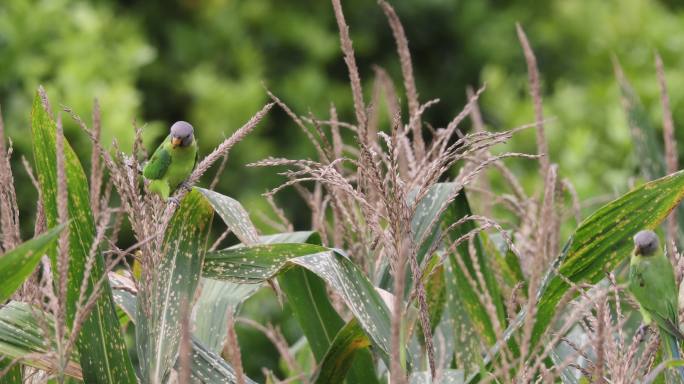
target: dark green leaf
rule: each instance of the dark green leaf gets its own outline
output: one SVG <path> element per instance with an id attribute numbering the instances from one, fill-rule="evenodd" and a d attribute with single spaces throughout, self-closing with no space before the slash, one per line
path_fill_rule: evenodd
<path id="1" fill-rule="evenodd" d="M 312 381 L 314 384 L 337 384 L 343 382 L 351 366 L 357 351 L 366 348 L 370 345 L 370 341 L 356 320 L 352 319 L 338 332 L 323 359 Z"/>
<path id="2" fill-rule="evenodd" d="M 90 383 L 133 383 L 137 382 L 131 362 L 127 353 L 112 300 L 110 286 L 105 284 L 102 292 L 90 314 L 83 324 L 76 344 L 82 356 L 81 363 L 85 380 Z M 80 162 L 66 139 L 64 145 L 65 169 L 67 178 L 69 229 L 69 253 L 67 305 L 67 320 L 70 326 L 73 322 L 87 258 L 94 239 L 95 228 L 89 198 L 88 182 Z M 41 189 L 48 227 L 55 227 L 58 223 L 56 193 L 57 187 L 56 164 L 56 126 L 42 105 L 40 96 L 37 92 L 33 103 L 32 118 L 33 149 L 37 175 Z M 92 292 L 92 287 L 103 277 L 104 261 L 101 254 L 97 253 L 91 272 L 88 277 L 88 292 Z M 50 255 L 54 267 L 57 248 L 51 246 Z"/>
<path id="3" fill-rule="evenodd" d="M 62 224 L 45 233 L 20 245 L 1 256 L 0 257 L 0 283 L 0 302 L 5 302 L 33 271 L 48 248 L 56 240 L 58 235 L 64 227 Z"/>
<path id="4" fill-rule="evenodd" d="M 471 256 L 468 243 L 464 242 L 457 246 L 456 253 L 449 253 L 450 261 L 454 268 L 452 278 L 458 290 L 461 302 L 467 312 L 472 324 L 489 344 L 494 344 L 497 339 L 493 326 L 492 319 L 481 299 L 484 291 L 490 296 L 495 307 L 499 322 L 504 328 L 506 324 L 505 311 L 496 280 L 491 269 L 494 260 L 488 259 L 484 252 L 479 234 L 474 238 L 475 260 Z M 471 215 L 470 207 L 464 191 L 462 189 L 454 200 L 444 212 L 440 222 L 443 229 L 462 218 Z M 458 226 L 447 233 L 447 241 L 452 242 L 476 229 L 476 223 L 469 220 Z M 441 183 L 434 186 L 435 192 L 446 199 L 457 186 L 451 183 Z M 476 274 L 476 265 L 483 276 L 485 286 L 481 285 Z M 477 283 L 475 287 L 469 282 L 469 278 Z"/>

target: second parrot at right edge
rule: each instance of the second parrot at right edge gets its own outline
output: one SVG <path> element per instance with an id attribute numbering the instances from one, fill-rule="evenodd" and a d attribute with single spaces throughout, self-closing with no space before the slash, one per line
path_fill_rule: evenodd
<path id="1" fill-rule="evenodd" d="M 640 304 L 640 309 L 644 323 L 648 325 L 655 322 L 659 330 L 664 359 L 672 360 L 681 358 L 679 344 L 684 340 L 684 336 L 679 328 L 678 311 L 678 291 L 676 287 L 674 271 L 672 265 L 659 245 L 659 240 L 657 234 L 650 230 L 643 230 L 634 235 L 634 248 L 630 259 L 629 282 L 629 289 Z M 684 382 L 684 367 L 678 367 L 679 382 Z"/>

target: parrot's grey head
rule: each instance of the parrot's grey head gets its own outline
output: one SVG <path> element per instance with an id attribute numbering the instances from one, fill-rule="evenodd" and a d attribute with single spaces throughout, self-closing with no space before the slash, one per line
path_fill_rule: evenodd
<path id="1" fill-rule="evenodd" d="M 183 121 L 178 121 L 171 126 L 170 131 L 171 138 L 171 142 L 174 148 L 179 146 L 184 147 L 191 145 L 194 139 L 193 132 L 193 126 L 187 122 Z"/>
<path id="2" fill-rule="evenodd" d="M 657 237 L 656 233 L 650 230 L 642 230 L 637 233 L 633 238 L 635 246 L 635 250 L 634 251 L 636 255 L 648 256 L 652 255 L 657 251 L 659 242 L 658 235 Z"/>

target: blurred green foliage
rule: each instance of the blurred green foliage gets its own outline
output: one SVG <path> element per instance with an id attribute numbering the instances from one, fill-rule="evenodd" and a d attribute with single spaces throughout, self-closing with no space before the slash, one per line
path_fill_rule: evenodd
<path id="1" fill-rule="evenodd" d="M 103 117 L 103 140 L 107 144 L 116 139 L 125 151 L 132 146 L 132 123 L 145 124 L 144 137 L 148 148 L 154 148 L 172 121 L 189 120 L 195 127 L 203 155 L 240 126 L 267 101 L 266 86 L 299 113 L 326 118 L 333 102 L 343 120 L 354 121 L 346 68 L 340 54 L 337 28 L 329 1 L 219 0 L 134 1 L 130 0 L 3 0 L 0 4 L 0 102 L 7 130 L 15 145 L 14 166 L 23 218 L 32 217 L 37 196 L 19 162 L 21 154 L 31 159 L 28 131 L 31 98 L 37 85 L 44 84 L 55 107 L 69 106 L 89 122 L 93 98 L 100 100 Z M 684 4 L 676 1 L 636 0 L 558 0 L 545 2 L 461 0 L 392 0 L 409 40 L 421 102 L 437 97 L 442 101 L 428 111 L 427 118 L 436 127 L 443 126 L 464 107 L 466 86 L 488 85 L 481 104 L 487 126 L 497 131 L 533 122 L 525 64 L 515 31 L 515 21 L 522 24 L 536 53 L 542 77 L 547 134 L 551 160 L 560 164 L 561 174 L 575 184 L 582 199 L 623 191 L 637 167 L 610 57 L 619 60 L 657 127 L 661 125 L 661 110 L 653 60 L 654 51 L 659 51 L 664 60 L 676 128 L 684 124 L 684 72 L 678 70 L 684 63 Z M 256 211 L 268 212 L 261 193 L 283 182 L 271 169 L 247 168 L 243 165 L 270 156 L 300 158 L 315 156 L 301 131 L 280 111 L 274 111 L 249 137 L 234 148 L 218 189 L 241 200 L 259 224 Z M 401 90 L 400 67 L 390 29 L 376 1 L 343 1 L 366 93 L 370 100 L 374 64 L 386 68 Z M 305 228 L 310 217 L 294 192 L 286 191 L 278 197 L 299 230 Z M 539 179 L 536 167 L 531 160 L 513 160 L 509 163 L 529 191 L 535 191 Z M 265 352 L 264 340 L 247 343 L 271 358 L 246 360 L 249 375 L 258 379 L 260 365 L 278 369 L 272 348 Z M 88 141 L 68 117 L 63 117 L 67 135 L 85 163 L 89 161 Z M 500 149 L 535 153 L 534 132 L 527 129 Z M 286 337 L 296 340 L 297 331 L 286 325 Z M 251 306 L 268 319 L 268 306 Z M 241 338 L 255 338 L 255 334 L 241 331 Z M 27 232 L 32 229 L 30 220 L 23 220 Z M 684 140 L 684 131 L 678 130 L 677 137 Z"/>

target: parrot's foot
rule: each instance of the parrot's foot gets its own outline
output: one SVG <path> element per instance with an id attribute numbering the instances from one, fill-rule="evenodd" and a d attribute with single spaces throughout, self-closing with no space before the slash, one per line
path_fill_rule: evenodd
<path id="1" fill-rule="evenodd" d="M 637 330 L 635 334 L 635 338 L 639 340 L 643 340 L 645 337 L 648 331 L 649 327 L 649 325 L 645 324 L 641 324 Z"/>
<path id="2" fill-rule="evenodd" d="M 192 186 L 186 181 L 182 181 L 179 186 L 184 189 L 188 190 L 189 192 L 192 188 Z"/>
<path id="3" fill-rule="evenodd" d="M 178 198 L 176 197 L 169 197 L 167 201 L 170 204 L 172 204 L 176 206 L 177 208 L 180 204 L 180 202 Z"/>

